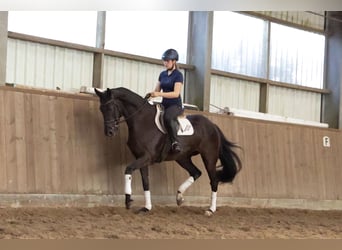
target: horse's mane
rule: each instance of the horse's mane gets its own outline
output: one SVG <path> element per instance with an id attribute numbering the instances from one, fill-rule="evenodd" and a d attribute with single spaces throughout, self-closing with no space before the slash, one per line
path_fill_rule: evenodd
<path id="1" fill-rule="evenodd" d="M 122 87 L 117 87 L 119 88 L 114 88 L 110 90 L 112 93 L 115 99 L 118 99 L 122 101 L 122 102 L 126 102 L 128 101 L 134 104 L 140 105 L 143 104 L 144 99 L 141 96 L 134 92 L 126 88 Z"/>

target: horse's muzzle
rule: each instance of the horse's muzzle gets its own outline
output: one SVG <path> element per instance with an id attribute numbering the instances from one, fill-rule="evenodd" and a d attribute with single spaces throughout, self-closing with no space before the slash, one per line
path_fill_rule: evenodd
<path id="1" fill-rule="evenodd" d="M 116 135 L 118 131 L 118 127 L 119 128 L 118 124 L 115 124 L 111 126 L 106 125 L 108 126 L 105 126 L 105 131 L 104 131 L 106 136 L 111 137 Z"/>
<path id="2" fill-rule="evenodd" d="M 112 137 L 114 135 L 114 131 L 111 129 L 109 129 L 105 131 L 105 135 L 109 137 Z"/>

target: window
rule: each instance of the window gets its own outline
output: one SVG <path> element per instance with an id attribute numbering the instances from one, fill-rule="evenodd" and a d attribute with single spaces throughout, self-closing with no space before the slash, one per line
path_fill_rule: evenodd
<path id="1" fill-rule="evenodd" d="M 270 80 L 296 84 L 310 87 L 321 88 L 323 87 L 324 55 L 325 41 L 324 35 L 317 34 L 273 23 L 271 23 L 270 56 Z"/>
<path id="2" fill-rule="evenodd" d="M 229 72 L 268 79 L 276 81 L 301 85 L 316 88 L 323 88 L 325 40 L 324 35 L 290 27 L 267 21 L 242 14 L 232 12 L 216 11 L 214 15 L 213 43 L 212 58 L 212 68 Z M 269 53 L 267 48 L 268 44 L 270 48 Z M 270 30 L 267 29 L 270 24 Z M 267 40 L 269 35 L 270 41 Z"/>
<path id="3" fill-rule="evenodd" d="M 266 77 L 267 61 L 267 32 L 268 26 L 266 21 L 245 15 L 226 11 L 215 11 L 214 14 L 213 40 L 212 59 L 212 68 L 214 69 L 226 71 L 234 73 L 258 77 Z"/>
<path id="4" fill-rule="evenodd" d="M 163 52 L 169 48 L 174 48 L 179 52 L 180 62 L 185 63 L 186 61 L 186 57 L 188 30 L 188 12 L 184 11 L 108 11 L 106 15 L 106 33 L 105 48 L 112 50 L 133 54 L 160 59 Z"/>
<path id="5" fill-rule="evenodd" d="M 35 36 L 75 43 L 95 47 L 96 35 L 97 11 L 9 11 L 9 16 L 8 27 L 9 31 L 17 32 Z"/>

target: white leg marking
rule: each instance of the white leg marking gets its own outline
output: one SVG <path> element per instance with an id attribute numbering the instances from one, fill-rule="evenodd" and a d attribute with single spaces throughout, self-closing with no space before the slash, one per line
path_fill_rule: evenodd
<path id="1" fill-rule="evenodd" d="M 145 208 L 149 210 L 153 209 L 152 208 L 151 198 L 151 194 L 149 190 L 148 191 L 144 191 L 145 201 Z"/>
<path id="2" fill-rule="evenodd" d="M 126 174 L 125 177 L 125 194 L 127 194 L 131 195 L 132 193 L 131 183 L 132 181 L 132 176 L 128 174 Z"/>
<path id="3" fill-rule="evenodd" d="M 213 212 L 217 211 L 216 210 L 217 193 L 218 192 L 212 192 L 211 197 L 211 203 L 210 210 Z"/>
<path id="4" fill-rule="evenodd" d="M 178 190 L 176 198 L 177 204 L 179 207 L 184 201 L 184 199 L 182 193 L 183 193 L 194 183 L 194 179 L 191 175 L 185 182 L 180 185 Z"/>
<path id="5" fill-rule="evenodd" d="M 194 182 L 194 178 L 191 176 L 182 184 L 181 184 L 178 190 L 180 193 L 184 193 L 188 187 L 189 188 Z"/>

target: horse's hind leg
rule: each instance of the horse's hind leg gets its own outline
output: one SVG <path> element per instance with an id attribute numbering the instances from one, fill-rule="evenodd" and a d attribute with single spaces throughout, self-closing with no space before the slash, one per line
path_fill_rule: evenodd
<path id="1" fill-rule="evenodd" d="M 205 215 L 210 216 L 216 211 L 217 192 L 218 188 L 218 181 L 216 171 L 216 165 L 217 159 L 212 158 L 214 157 L 210 157 L 203 155 L 201 155 L 210 180 L 211 192 L 212 190 L 211 197 L 211 202 L 210 207 L 205 213 Z"/>
<path id="2" fill-rule="evenodd" d="M 176 198 L 177 204 L 179 207 L 184 201 L 183 194 L 193 183 L 193 182 L 201 176 L 201 171 L 195 166 L 191 160 L 190 156 L 189 158 L 180 159 L 176 161 L 177 163 L 189 173 L 190 177 L 184 182 L 180 185 L 178 189 Z"/>

